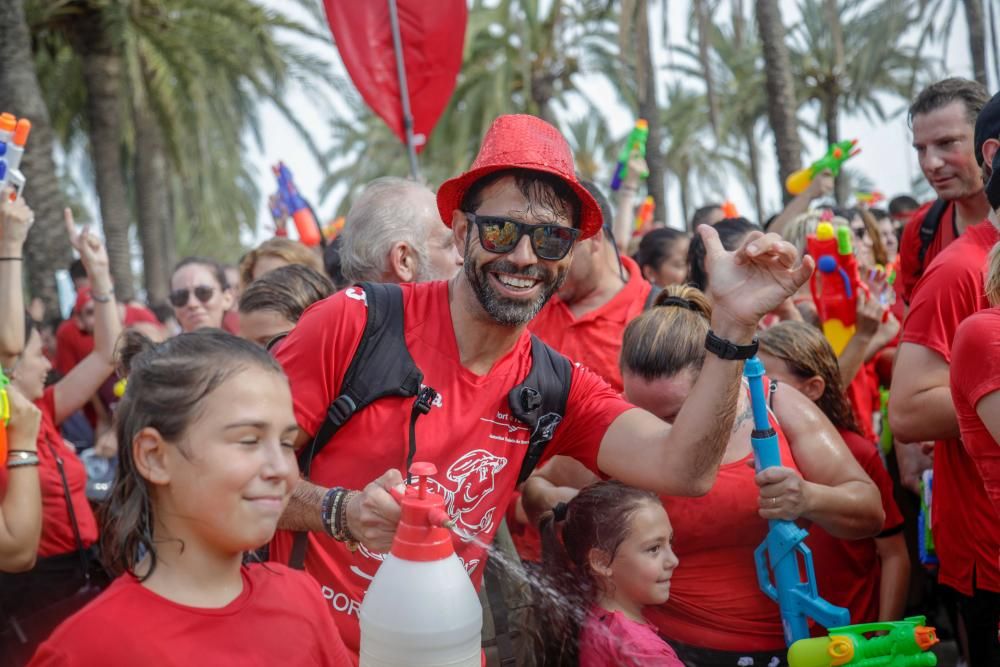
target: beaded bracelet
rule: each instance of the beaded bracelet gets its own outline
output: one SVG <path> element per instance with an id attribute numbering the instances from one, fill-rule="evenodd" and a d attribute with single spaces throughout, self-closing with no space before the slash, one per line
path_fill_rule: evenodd
<path id="1" fill-rule="evenodd" d="M 39 458 L 37 453 L 25 450 L 10 450 L 8 454 L 6 466 L 9 468 L 14 468 L 26 466 L 39 466 Z"/>

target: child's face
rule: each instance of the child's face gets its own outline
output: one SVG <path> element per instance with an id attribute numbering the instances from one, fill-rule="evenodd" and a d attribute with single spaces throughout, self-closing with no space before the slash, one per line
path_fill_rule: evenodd
<path id="1" fill-rule="evenodd" d="M 666 512 L 660 503 L 646 502 L 632 516 L 628 536 L 618 549 L 609 568 L 610 574 L 606 589 L 614 598 L 641 605 L 653 605 L 665 603 L 669 597 L 670 579 L 679 561 L 672 549 L 673 530 Z"/>
<path id="2" fill-rule="evenodd" d="M 298 478 L 293 446 L 297 430 L 288 382 L 282 375 L 264 368 L 251 367 L 229 378 L 203 400 L 202 412 L 187 429 L 182 442 L 165 449 L 164 464 L 169 479 L 155 493 L 155 513 L 172 537 L 195 541 L 208 550 L 229 555 L 256 548 L 271 539 Z"/>

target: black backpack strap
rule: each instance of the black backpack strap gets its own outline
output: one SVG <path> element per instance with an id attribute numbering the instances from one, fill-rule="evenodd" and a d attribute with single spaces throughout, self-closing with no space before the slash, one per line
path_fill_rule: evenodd
<path id="1" fill-rule="evenodd" d="M 924 264 L 926 255 L 930 245 L 935 237 L 946 210 L 950 202 L 939 197 L 932 205 L 923 219 L 919 230 L 920 244 L 920 248 L 918 254 L 918 266 L 916 275 L 921 276 L 925 268 Z"/>
<path id="2" fill-rule="evenodd" d="M 529 427 L 531 434 L 527 451 L 516 483 L 521 484 L 528 478 L 540 460 L 547 444 L 554 436 L 556 429 L 564 417 L 572 379 L 572 363 L 532 334 L 532 367 L 524 381 L 509 392 L 508 403 L 512 414 Z"/>
<path id="3" fill-rule="evenodd" d="M 378 399 L 390 396 L 417 397 L 411 414 L 409 451 L 406 469 L 415 453 L 415 437 L 414 430 L 416 417 L 427 412 L 436 394 L 431 388 L 421 386 L 423 375 L 416 365 L 406 346 L 402 294 L 400 287 L 394 284 L 358 283 L 357 287 L 364 291 L 367 307 L 366 324 L 357 349 L 343 378 L 339 394 L 330 404 L 325 418 L 311 442 L 299 455 L 299 467 L 304 477 L 308 480 L 312 462 L 338 431 L 355 413 Z M 308 540 L 306 532 L 295 532 L 289 567 L 303 569 Z"/>
<path id="4" fill-rule="evenodd" d="M 659 295 L 664 289 L 654 284 L 650 284 L 652 288 L 644 304 L 643 310 L 648 310 L 654 306 L 656 300 Z"/>

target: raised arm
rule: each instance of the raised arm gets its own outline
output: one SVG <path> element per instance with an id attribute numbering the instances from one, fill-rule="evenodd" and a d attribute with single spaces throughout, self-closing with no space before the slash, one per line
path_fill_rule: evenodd
<path id="1" fill-rule="evenodd" d="M 879 490 L 852 454 L 833 425 L 813 402 L 790 386 L 782 384 L 775 394 L 773 403 L 775 414 L 788 440 L 801 477 L 788 468 L 773 468 L 762 471 L 756 476 L 761 489 L 761 516 L 768 519 L 794 519 L 802 517 L 819 525 L 832 535 L 845 539 L 859 539 L 876 535 L 882 530 L 884 515 Z M 775 496 L 778 502 L 769 502 Z"/>
<path id="2" fill-rule="evenodd" d="M 23 246 L 35 215 L 20 196 L 13 203 L 9 199 L 10 189 L 4 189 L 0 194 L 0 365 L 7 368 L 20 355 L 25 346 L 24 331 L 24 308 L 22 278 L 23 274 Z"/>
<path id="3" fill-rule="evenodd" d="M 812 180 L 806 190 L 794 197 L 775 219 L 768 229 L 773 233 L 781 235 L 792 221 L 800 215 L 808 211 L 812 200 L 828 195 L 834 191 L 834 179 L 829 173 L 825 172 Z"/>
<path id="4" fill-rule="evenodd" d="M 602 440 L 598 456 L 598 467 L 606 474 L 629 484 L 649 489 L 664 495 L 703 495 L 712 487 L 728 441 L 735 415 L 743 362 L 724 360 L 709 352 L 690 394 L 671 427 L 650 413 L 638 409 L 626 411 L 612 423 Z M 795 248 L 774 234 L 752 233 L 734 253 L 725 251 L 715 230 L 706 225 L 698 229 L 706 245 L 706 264 L 710 277 L 710 296 L 713 302 L 711 329 L 715 334 L 738 345 L 747 345 L 752 342 L 759 319 L 778 306 L 807 280 L 814 266 L 812 258 L 807 257 L 797 266 Z"/>
<path id="5" fill-rule="evenodd" d="M 79 253 L 90 280 L 92 297 L 95 305 L 94 350 L 56 384 L 54 391 L 55 419 L 58 424 L 86 403 L 113 372 L 115 347 L 121 331 L 121 320 L 112 285 L 107 253 L 102 242 L 85 227 L 80 233 L 76 232 L 71 212 L 66 208 L 65 222 L 72 245 Z"/>
<path id="6" fill-rule="evenodd" d="M 0 508 L 0 571 L 17 572 L 30 570 L 34 565 L 41 532 L 41 504 L 40 483 L 37 465 L 8 467 L 7 489 Z M 11 385 L 7 389 L 10 404 L 11 414 L 7 429 L 10 450 L 26 452 L 37 456 L 37 441 L 41 415 L 40 410 L 24 397 Z"/>

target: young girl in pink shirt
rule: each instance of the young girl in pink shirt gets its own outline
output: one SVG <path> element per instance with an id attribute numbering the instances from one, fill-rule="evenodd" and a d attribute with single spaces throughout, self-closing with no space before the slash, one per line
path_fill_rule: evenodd
<path id="1" fill-rule="evenodd" d="M 582 667 L 601 667 L 613 665 L 656 665 L 684 667 L 673 650 L 645 620 L 642 613 L 645 606 L 662 604 L 669 598 L 670 577 L 679 562 L 671 547 L 673 531 L 665 509 L 656 495 L 615 481 L 601 481 L 586 487 L 567 504 L 561 503 L 541 519 L 543 561 L 542 568 L 543 578 L 553 589 L 549 596 L 554 602 L 543 609 L 545 664 L 578 664 Z"/>

